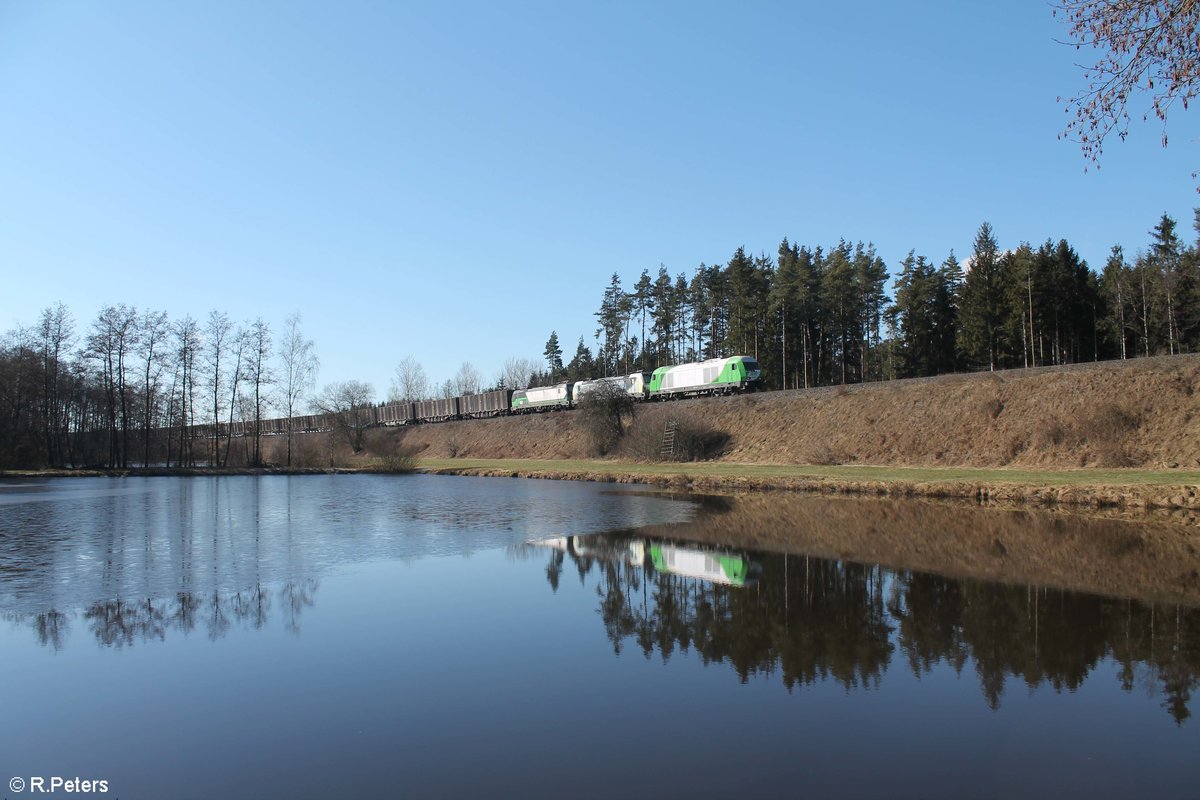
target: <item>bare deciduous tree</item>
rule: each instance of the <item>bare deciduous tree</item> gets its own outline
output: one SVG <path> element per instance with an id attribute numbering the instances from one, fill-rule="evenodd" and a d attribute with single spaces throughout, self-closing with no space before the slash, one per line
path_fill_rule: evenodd
<path id="1" fill-rule="evenodd" d="M 269 361 L 273 343 L 269 324 L 260 317 L 255 320 L 248 333 L 249 338 L 248 353 L 248 378 L 253 388 L 252 405 L 250 410 L 253 420 L 253 464 L 257 466 L 262 464 L 261 443 L 261 422 L 266 401 L 266 388 L 274 382 L 274 375 Z"/>
<path id="2" fill-rule="evenodd" d="M 129 413 L 125 360 L 136 344 L 137 324 L 137 311 L 123 303 L 116 306 L 105 306 L 94 323 L 87 341 L 88 355 L 99 362 L 107 407 L 109 453 L 106 462 L 111 466 L 124 468 L 127 464 Z"/>
<path id="3" fill-rule="evenodd" d="M 351 380 L 328 385 L 312 401 L 313 408 L 319 413 L 327 415 L 336 433 L 342 437 L 356 454 L 363 450 L 366 431 L 371 426 L 373 419 L 371 412 L 373 407 L 374 389 L 369 383 Z"/>
<path id="4" fill-rule="evenodd" d="M 39 332 L 43 377 L 43 418 L 45 422 L 45 442 L 47 463 L 58 465 L 64 463 L 64 453 L 69 447 L 70 439 L 66 431 L 66 416 L 63 412 L 61 393 L 62 363 L 74 343 L 74 325 L 70 312 L 62 302 L 44 310 L 40 319 Z"/>
<path id="5" fill-rule="evenodd" d="M 421 364 L 413 356 L 407 355 L 396 368 L 389 394 L 389 401 L 398 402 L 423 400 L 427 398 L 429 390 L 428 378 Z"/>
<path id="6" fill-rule="evenodd" d="M 229 376 L 230 380 L 230 398 L 225 450 L 224 454 L 221 459 L 221 466 L 227 466 L 232 441 L 233 425 L 238 405 L 239 389 L 240 384 L 244 377 L 244 367 L 246 351 L 249 345 L 249 333 L 245 328 L 239 327 L 233 337 L 231 346 L 232 352 L 233 366 Z"/>
<path id="7" fill-rule="evenodd" d="M 453 379 L 454 389 L 457 395 L 465 395 L 478 394 L 481 388 L 482 380 L 479 372 L 471 363 L 464 361 Z"/>
<path id="8" fill-rule="evenodd" d="M 1162 144 L 1167 145 L 1166 122 L 1169 110 L 1178 102 L 1185 109 L 1200 89 L 1200 47 L 1197 43 L 1200 3 L 1196 0 L 1062 0 L 1054 9 L 1055 16 L 1065 19 L 1071 44 L 1077 49 L 1093 48 L 1099 52 L 1095 64 L 1082 67 L 1087 88 L 1068 98 L 1059 98 L 1074 115 L 1061 136 L 1079 142 L 1085 157 L 1097 165 L 1107 136 L 1115 132 L 1123 141 L 1128 134 L 1130 119 L 1128 104 L 1137 94 L 1149 95 L 1149 108 L 1143 112 L 1143 121 L 1153 116 L 1163 123 Z"/>
<path id="9" fill-rule="evenodd" d="M 280 355 L 282 363 L 282 405 L 287 421 L 287 465 L 291 466 L 293 438 L 293 426 L 292 421 L 300 404 L 301 397 L 313 386 L 319 365 L 314 342 L 304 337 L 301 330 L 301 315 L 297 312 L 289 316 L 285 321 L 283 337 L 280 346 Z"/>
<path id="10" fill-rule="evenodd" d="M 233 327 L 226 314 L 214 309 L 210 314 L 204 330 L 206 349 L 205 353 L 209 370 L 210 385 L 212 401 L 212 434 L 210 440 L 209 466 L 220 466 L 220 441 L 217 435 L 217 427 L 221 417 L 222 381 L 222 373 L 221 364 Z"/>
<path id="11" fill-rule="evenodd" d="M 501 371 L 497 378 L 497 383 L 504 388 L 517 389 L 523 389 L 528 388 L 533 374 L 537 368 L 537 364 L 533 359 L 514 357 L 510 357 L 504 361 Z"/>
<path id="12" fill-rule="evenodd" d="M 143 370 L 143 434 L 144 440 L 143 467 L 149 466 L 150 453 L 151 431 L 156 427 L 153 412 L 158 403 L 161 375 L 167 365 L 164 343 L 169 331 L 167 313 L 145 310 L 139 322 L 138 352 L 142 360 Z"/>
<path id="13" fill-rule="evenodd" d="M 193 437 L 195 418 L 195 360 L 201 346 L 199 325 L 191 316 L 187 316 L 174 325 L 176 370 L 178 378 L 176 382 L 178 389 L 178 423 L 180 431 L 178 462 L 179 466 L 189 466 L 194 464 Z M 170 443 L 168 439 L 168 463 L 170 459 Z M 174 399 L 175 393 L 174 389 L 171 395 Z"/>

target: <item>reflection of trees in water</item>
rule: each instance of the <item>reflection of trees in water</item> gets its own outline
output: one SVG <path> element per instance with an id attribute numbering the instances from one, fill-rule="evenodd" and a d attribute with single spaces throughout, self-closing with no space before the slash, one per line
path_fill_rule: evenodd
<path id="1" fill-rule="evenodd" d="M 250 590 L 199 594 L 183 592 L 170 599 L 150 599 L 131 601 L 116 599 L 98 602 L 84 610 L 81 615 L 97 642 L 103 646 L 121 648 L 140 642 L 162 641 L 172 631 L 188 634 L 202 626 L 210 640 L 219 640 L 235 628 L 258 630 L 267 626 L 272 616 L 272 590 L 257 585 Z M 302 581 L 285 583 L 276 592 L 286 631 L 298 634 L 300 617 L 303 610 L 313 605 L 318 582 L 315 578 Z M 56 651 L 62 650 L 71 618 L 58 610 L 33 615 L 31 622 L 40 643 Z"/>
<path id="2" fill-rule="evenodd" d="M 973 662 L 988 706 L 998 708 L 1008 677 L 1020 679 L 1031 689 L 1046 683 L 1057 691 L 1078 689 L 1101 660 L 1110 658 L 1118 665 L 1122 688 L 1130 692 L 1136 686 L 1165 695 L 1164 706 L 1178 723 L 1188 718 L 1191 694 L 1200 683 L 1200 609 L 1175 605 L 1147 604 L 1042 588 L 1004 585 L 971 580 L 959 581 L 921 573 L 897 573 L 888 610 L 898 620 L 900 644 L 915 674 L 927 671 L 941 659 L 960 671 L 968 658 Z"/>
<path id="3" fill-rule="evenodd" d="M 655 571 L 649 564 L 635 568 L 616 560 L 599 562 L 589 558 L 575 558 L 582 575 L 596 571 L 601 616 L 615 652 L 620 653 L 626 639 L 633 639 L 647 658 L 656 650 L 665 662 L 677 651 L 695 650 L 705 664 L 729 662 L 744 682 L 753 675 L 780 672 L 788 688 L 831 678 L 849 688 L 876 685 L 887 667 L 893 650 L 883 595 L 883 571 L 877 567 L 812 559 L 790 559 L 792 573 L 784 583 L 782 559 L 766 560 L 760 582 L 752 588 L 737 588 Z"/>
<path id="4" fill-rule="evenodd" d="M 970 663 L 978 677 L 986 704 L 998 709 L 1008 681 L 1016 678 L 1032 689 L 1046 684 L 1056 691 L 1076 690 L 1105 658 L 1117 664 L 1122 688 L 1163 695 L 1163 706 L 1180 724 L 1191 715 L 1189 703 L 1200 682 L 1200 609 L 1177 605 L 1149 604 L 1058 590 L 966 580 L 817 558 L 758 554 L 762 572 L 757 584 L 743 589 L 654 571 L 650 564 L 631 566 L 620 558 L 605 559 L 569 554 L 582 578 L 593 577 L 605 632 L 618 655 L 630 641 L 648 658 L 656 650 L 665 662 L 677 651 L 695 650 L 705 664 L 728 662 L 744 682 L 750 675 L 779 673 L 788 689 L 831 679 L 848 688 L 877 686 L 895 651 L 918 678 L 943 662 L 959 673 Z M 564 553 L 554 551 L 546 574 L 554 587 L 564 566 Z"/>
<path id="5" fill-rule="evenodd" d="M 40 645 L 51 647 L 56 652 L 62 649 L 66 634 L 69 628 L 69 621 L 66 615 L 60 612 L 51 610 L 37 615 L 34 621 L 34 625 Z"/>

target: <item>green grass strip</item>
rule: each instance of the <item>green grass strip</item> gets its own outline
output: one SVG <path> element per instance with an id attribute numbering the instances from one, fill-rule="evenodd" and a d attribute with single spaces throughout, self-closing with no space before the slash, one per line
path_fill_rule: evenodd
<path id="1" fill-rule="evenodd" d="M 594 473 L 651 477 L 676 475 L 739 478 L 786 478 L 921 483 L 951 483 L 968 482 L 982 484 L 1004 483 L 1031 486 L 1070 486 L 1200 485 L 1200 471 L 1188 470 L 1091 469 L 1045 470 L 994 468 L 952 468 L 849 465 L 840 466 L 748 464 L 721 462 L 670 463 L 656 464 L 575 459 L 551 460 L 519 459 L 423 458 L 418 461 L 418 468 L 432 470 L 478 470 Z"/>

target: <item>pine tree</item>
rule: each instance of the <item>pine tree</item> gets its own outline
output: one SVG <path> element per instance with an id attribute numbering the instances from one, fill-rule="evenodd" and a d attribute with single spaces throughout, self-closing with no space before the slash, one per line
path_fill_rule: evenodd
<path id="1" fill-rule="evenodd" d="M 748 348 L 745 352 L 760 361 L 763 370 L 768 374 L 774 374 L 775 367 L 774 356 L 775 349 L 773 345 L 776 332 L 770 323 L 769 304 L 770 289 L 775 277 L 775 265 L 773 260 L 763 252 L 753 259 L 753 272 L 749 295 L 752 337 Z"/>
<path id="2" fill-rule="evenodd" d="M 1169 355 L 1178 352 L 1178 338 L 1176 301 L 1180 286 L 1181 244 L 1175 232 L 1176 221 L 1164 213 L 1159 222 L 1151 232 L 1153 238 L 1149 257 L 1151 266 L 1154 271 L 1159 290 L 1160 315 L 1165 323 L 1168 351 Z"/>
<path id="3" fill-rule="evenodd" d="M 818 336 L 820 311 L 819 300 L 820 295 L 821 251 L 819 247 L 813 252 L 802 246 L 798 249 L 796 263 L 797 268 L 796 299 L 797 311 L 799 315 L 800 379 L 797 383 L 805 388 L 817 382 L 817 374 L 814 367 L 815 342 Z"/>
<path id="4" fill-rule="evenodd" d="M 583 335 L 579 339 L 576 352 L 566 368 L 568 380 L 573 381 L 587 380 L 596 377 L 594 361 L 591 352 L 586 345 Z"/>
<path id="5" fill-rule="evenodd" d="M 686 277 L 683 273 L 679 273 L 676 278 L 671 291 L 672 300 L 675 310 L 675 330 L 673 338 L 676 358 L 681 361 L 689 361 L 694 360 L 694 353 L 690 355 L 687 348 L 688 334 L 688 321 L 691 317 L 689 285 Z"/>
<path id="6" fill-rule="evenodd" d="M 743 247 L 738 247 L 725 269 L 727 288 L 728 329 L 725 339 L 722 355 L 742 354 L 752 352 L 755 326 L 754 291 L 756 280 L 754 263 L 746 253 Z"/>
<path id="7" fill-rule="evenodd" d="M 1179 347 L 1182 352 L 1194 352 L 1200 348 L 1200 250 L 1195 243 L 1182 250 L 1179 266 L 1177 293 L 1177 326 L 1179 333 Z M 1200 235 L 1200 207 L 1195 212 L 1194 230 Z"/>
<path id="8" fill-rule="evenodd" d="M 563 371 L 562 352 L 557 335 L 556 331 L 553 330 L 544 348 L 544 356 L 546 360 L 551 380 L 555 380 Z"/>
<path id="9" fill-rule="evenodd" d="M 881 377 L 882 368 L 873 371 L 870 357 L 872 346 L 878 346 L 883 310 L 888 300 L 884 288 L 889 277 L 885 262 L 878 257 L 872 244 L 864 246 L 861 242 L 856 245 L 854 258 L 855 276 L 860 295 L 860 305 L 858 313 L 863 327 L 861 339 L 861 374 L 860 379 L 865 380 L 871 377 Z"/>
<path id="10" fill-rule="evenodd" d="M 1023 242 L 1013 251 L 1004 256 L 1005 265 L 1003 271 L 1008 277 L 1005 283 L 1006 291 L 1006 303 L 1009 313 L 1004 335 L 1011 343 L 1010 352 L 1019 342 L 1022 350 L 1021 358 L 1012 363 L 1027 367 L 1037 366 L 1039 360 L 1036 349 L 1038 317 L 1035 313 L 1034 299 L 1039 260 L 1029 244 Z M 1036 296 L 1041 297 L 1040 282 Z"/>
<path id="11" fill-rule="evenodd" d="M 1053 250 L 1057 301 L 1055 319 L 1057 363 L 1073 363 L 1081 361 L 1094 360 L 1098 327 L 1096 298 L 1097 294 L 1097 284 L 1086 264 L 1064 238 L 1055 244 Z"/>
<path id="12" fill-rule="evenodd" d="M 896 280 L 896 298 L 893 309 L 898 341 L 899 373 L 900 377 L 918 377 L 936 374 L 939 352 L 938 321 L 936 305 L 939 281 L 931 265 L 924 256 L 917 257 L 911 249 L 902 263 L 901 273 Z"/>
<path id="13" fill-rule="evenodd" d="M 933 301 L 935 352 L 933 367 L 935 374 L 949 373 L 958 370 L 957 335 L 959 324 L 959 311 L 961 292 L 964 279 L 962 268 L 952 250 L 936 274 L 936 286 Z"/>
<path id="14" fill-rule="evenodd" d="M 703 314 L 708 342 L 706 348 L 702 348 L 705 358 L 712 358 L 723 355 L 724 343 L 728 335 L 729 323 L 729 315 L 727 299 L 728 291 L 728 279 L 720 265 L 707 266 L 700 264 L 695 280 L 699 281 L 702 297 L 696 298 L 703 301 Z"/>
<path id="15" fill-rule="evenodd" d="M 1100 282 L 1101 290 L 1107 302 L 1106 330 L 1109 338 L 1116 343 L 1116 351 L 1120 359 L 1127 359 L 1129 350 L 1127 343 L 1132 333 L 1135 338 L 1136 334 L 1129 325 L 1135 317 L 1132 305 L 1131 280 L 1131 272 L 1125 260 L 1121 246 L 1114 245 L 1105 266 Z"/>
<path id="16" fill-rule="evenodd" d="M 634 309 L 641 319 L 641 335 L 639 341 L 639 352 L 636 359 L 637 369 L 645 371 L 648 367 L 648 355 L 646 345 L 646 318 L 648 313 L 652 313 L 654 309 L 653 283 L 648 270 L 644 268 L 634 290 Z"/>
<path id="17" fill-rule="evenodd" d="M 779 330 L 780 350 L 779 381 L 780 388 L 789 388 L 788 376 L 791 365 L 795 360 L 795 352 L 799 349 L 796 343 L 799 314 L 797 309 L 798 303 L 800 276 L 798 261 L 800 252 L 784 238 L 778 249 L 777 267 L 768 298 L 770 312 L 774 317 Z M 769 380 L 772 375 L 764 375 Z"/>
<path id="18" fill-rule="evenodd" d="M 604 338 L 599 357 L 605 375 L 615 374 L 620 371 L 623 346 L 626 340 L 625 336 L 631 304 L 622 289 L 619 275 L 614 272 L 611 277 L 610 284 L 605 291 L 600 310 L 596 313 L 600 326 L 596 336 Z"/>
<path id="19" fill-rule="evenodd" d="M 691 325 L 692 335 L 691 348 L 695 353 L 697 359 L 704 359 L 708 354 L 708 338 L 710 323 L 711 305 L 709 295 L 709 287 L 707 279 L 708 268 L 702 263 L 697 269 L 689 283 L 688 292 L 688 301 L 692 314 Z"/>
<path id="20" fill-rule="evenodd" d="M 653 319 L 652 330 L 655 342 L 652 363 L 659 365 L 674 363 L 675 359 L 672 350 L 672 334 L 675 328 L 678 309 L 671 278 L 665 266 L 661 266 L 651 291 L 652 295 Z"/>
<path id="21" fill-rule="evenodd" d="M 860 375 L 858 339 L 862 329 L 860 293 L 857 283 L 849 245 L 844 240 L 829 255 L 821 284 L 821 303 L 826 312 L 831 363 L 831 378 L 836 378 L 836 383 L 843 384 L 856 374 Z"/>
<path id="22" fill-rule="evenodd" d="M 989 222 L 984 222 L 977 232 L 971 264 L 964 281 L 960 313 L 961 325 L 960 331 L 962 351 L 971 362 L 994 371 L 1000 366 L 1002 326 L 1007 316 L 1007 306 L 998 245 Z"/>

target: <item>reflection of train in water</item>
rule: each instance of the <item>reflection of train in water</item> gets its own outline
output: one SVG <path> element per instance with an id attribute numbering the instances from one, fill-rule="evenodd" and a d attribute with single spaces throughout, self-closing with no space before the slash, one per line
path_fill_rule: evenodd
<path id="1" fill-rule="evenodd" d="M 552 548 L 579 558 L 592 558 L 604 561 L 620 560 L 633 566 L 644 566 L 648 552 L 654 572 L 692 578 L 718 584 L 740 587 L 753 585 L 761 573 L 761 565 L 744 553 L 729 549 L 696 544 L 654 539 L 624 538 L 596 534 L 584 536 L 557 537 L 531 542 L 537 545 Z"/>
<path id="2" fill-rule="evenodd" d="M 745 586 L 753 584 L 761 570 L 761 566 L 743 554 L 720 550 L 662 542 L 652 544 L 648 547 L 655 571 L 705 580 L 709 582 L 735 586 Z"/>

